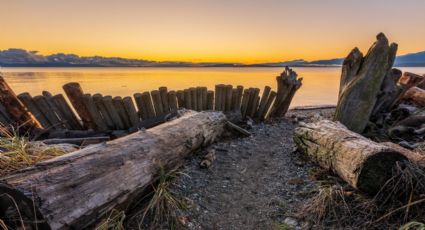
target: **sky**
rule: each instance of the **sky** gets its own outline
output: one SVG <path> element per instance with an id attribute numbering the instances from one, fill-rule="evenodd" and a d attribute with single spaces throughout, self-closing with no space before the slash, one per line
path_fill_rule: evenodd
<path id="1" fill-rule="evenodd" d="M 390 40 L 399 43 L 399 54 L 425 51 L 425 0 L 166 0 L 0 0 L 0 49 L 17 48 L 36 50 L 45 55 L 60 52 L 87 56 L 98 55 L 110 57 L 114 56 L 161 61 L 222 62 L 254 63 L 284 61 L 298 59 L 314 60 L 343 57 L 356 46 L 365 52 L 374 41 L 377 33 L 384 32 Z"/>

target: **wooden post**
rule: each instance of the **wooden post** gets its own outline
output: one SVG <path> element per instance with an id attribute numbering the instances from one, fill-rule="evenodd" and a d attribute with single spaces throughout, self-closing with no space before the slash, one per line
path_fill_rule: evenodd
<path id="1" fill-rule="evenodd" d="M 202 97 L 202 103 L 203 101 L 202 106 L 203 104 L 202 110 L 207 110 L 207 104 L 208 98 L 207 96 L 208 92 L 208 88 L 206 87 L 201 87 Z"/>
<path id="2" fill-rule="evenodd" d="M 66 102 L 65 98 L 62 94 L 58 94 L 54 96 L 53 97 L 53 101 L 58 108 L 62 113 L 64 115 L 68 122 L 71 126 L 73 130 L 81 130 L 82 128 L 82 126 L 80 122 L 73 111 L 69 104 Z"/>
<path id="3" fill-rule="evenodd" d="M 226 85 L 225 88 L 225 110 L 226 112 L 231 111 L 232 97 L 232 87 L 233 89 L 232 85 Z"/>
<path id="4" fill-rule="evenodd" d="M 267 100 L 267 102 L 265 106 L 265 108 L 260 115 L 260 120 L 264 120 L 267 119 L 268 112 L 270 111 L 277 94 L 275 91 L 271 91 L 271 92 Z"/>
<path id="5" fill-rule="evenodd" d="M 220 85 L 215 85 L 215 107 L 214 105 L 215 110 L 219 111 L 219 108 L 222 106 L 218 103 L 220 103 L 219 94 L 220 96 Z"/>
<path id="6" fill-rule="evenodd" d="M 239 110 L 240 110 L 242 101 L 243 91 L 244 87 L 240 85 L 238 85 L 237 87 L 238 95 L 237 93 L 237 98 L 236 109 Z"/>
<path id="7" fill-rule="evenodd" d="M 103 96 L 100 94 L 98 93 L 93 95 L 93 102 L 96 108 L 100 113 L 108 128 L 112 130 L 117 128 L 115 126 L 115 125 L 106 108 L 104 104 L 103 103 Z"/>
<path id="8" fill-rule="evenodd" d="M 261 114 L 263 114 L 268 100 L 269 94 L 270 96 L 271 87 L 267 86 L 265 86 L 261 99 L 258 110 L 257 111 L 255 117 L 260 118 L 261 116 Z"/>
<path id="9" fill-rule="evenodd" d="M 20 128 L 24 132 L 36 128 L 42 128 L 42 126 L 36 119 L 19 100 L 16 95 L 6 82 L 2 76 L 0 76 L 0 104 L 2 104 L 10 117 Z"/>
<path id="10" fill-rule="evenodd" d="M 154 107 L 155 107 L 156 115 L 157 116 L 161 115 L 165 113 L 163 110 L 162 103 L 162 99 L 158 90 L 154 90 L 150 92 L 152 93 L 151 94 Z"/>
<path id="11" fill-rule="evenodd" d="M 203 103 L 202 99 L 203 101 L 202 92 L 202 87 L 198 86 L 196 89 L 197 103 L 197 111 L 201 111 L 203 108 Z"/>
<path id="12" fill-rule="evenodd" d="M 89 94 L 84 94 L 82 99 L 83 99 L 84 106 L 87 108 L 91 118 L 93 118 L 93 120 L 95 124 L 95 130 L 104 131 L 108 130 L 108 127 L 106 123 L 101 115 L 97 109 L 94 103 L 92 96 Z"/>
<path id="13" fill-rule="evenodd" d="M 125 125 L 124 121 L 121 118 L 116 109 L 114 105 L 113 100 L 111 96 L 104 96 L 102 99 L 104 105 L 111 119 L 115 125 L 116 129 L 120 130 L 124 130 L 126 128 Z"/>
<path id="14" fill-rule="evenodd" d="M 135 100 L 138 111 L 138 115 L 144 120 L 148 118 L 147 112 L 144 105 L 143 106 L 142 94 L 140 93 L 135 93 L 133 96 Z"/>
<path id="15" fill-rule="evenodd" d="M 123 103 L 128 116 L 130 121 L 131 127 L 136 128 L 138 128 L 140 123 L 139 117 L 138 115 L 131 97 L 128 96 L 123 98 Z"/>
<path id="16" fill-rule="evenodd" d="M 150 93 L 147 91 L 142 93 L 143 106 L 145 109 L 147 114 L 147 118 L 152 118 L 156 117 L 155 109 L 154 108 L 151 97 Z"/>
<path id="17" fill-rule="evenodd" d="M 170 110 L 168 102 L 168 92 L 167 87 L 163 87 L 165 86 L 161 87 L 160 86 L 159 91 L 161 96 L 161 100 L 163 108 L 163 113 L 168 113 Z"/>
<path id="18" fill-rule="evenodd" d="M 220 89 L 221 95 L 221 106 L 220 111 L 224 111 L 222 112 L 226 111 L 226 102 L 227 94 L 226 85 L 222 84 L 221 87 L 221 91 Z"/>
<path id="19" fill-rule="evenodd" d="M 178 108 L 184 108 L 185 104 L 184 99 L 184 91 L 182 90 L 178 90 L 176 94 L 178 102 Z"/>
<path id="20" fill-rule="evenodd" d="M 61 122 L 54 112 L 50 108 L 46 98 L 44 96 L 38 95 L 33 98 L 34 102 L 35 103 L 37 107 L 47 119 L 54 129 L 55 128 L 63 128 L 63 126 Z"/>
<path id="21" fill-rule="evenodd" d="M 51 93 L 47 91 L 42 91 L 42 94 L 46 100 L 50 109 L 58 118 L 63 127 L 67 129 L 72 129 L 72 128 L 65 116 L 59 109 L 56 105 L 53 100 L 53 97 Z"/>
<path id="22" fill-rule="evenodd" d="M 238 90 L 237 88 L 233 88 L 232 91 L 231 109 L 232 111 L 236 111 L 237 109 L 237 101 L 238 97 L 237 99 Z"/>
<path id="23" fill-rule="evenodd" d="M 250 93 L 251 90 L 249 89 L 244 89 L 243 96 L 241 104 L 241 114 L 243 118 L 245 118 L 247 114 L 248 109 L 248 105 L 249 101 Z"/>
<path id="24" fill-rule="evenodd" d="M 48 128 L 52 125 L 47 119 L 44 115 L 38 108 L 33 100 L 33 99 L 29 93 L 27 92 L 23 92 L 25 93 L 22 93 L 17 96 L 21 102 L 22 102 L 41 124 L 43 128 Z"/>
<path id="25" fill-rule="evenodd" d="M 259 89 L 257 88 L 252 88 L 251 91 L 248 104 L 247 112 L 247 116 L 250 116 L 252 119 L 253 117 L 254 116 L 257 109 L 256 107 L 256 103 L 259 93 Z"/>
<path id="26" fill-rule="evenodd" d="M 63 89 L 65 92 L 75 110 L 76 111 L 83 122 L 83 127 L 86 129 L 90 128 L 95 130 L 96 126 L 96 125 L 88 110 L 84 105 L 82 98 L 84 94 L 84 93 L 79 83 L 73 82 L 63 85 Z"/>
<path id="27" fill-rule="evenodd" d="M 185 89 L 184 92 L 184 96 L 185 108 L 188 109 L 192 109 L 192 105 L 191 94 L 189 89 Z"/>
<path id="28" fill-rule="evenodd" d="M 120 96 L 117 96 L 112 99 L 115 109 L 123 122 L 126 128 L 127 129 L 131 127 L 131 122 L 129 117 L 127 113 L 122 99 Z"/>
<path id="29" fill-rule="evenodd" d="M 173 113 L 173 111 L 177 111 L 178 110 L 178 106 L 176 92 L 174 91 L 169 91 L 168 94 L 168 103 L 170 107 L 170 109 Z"/>
<path id="30" fill-rule="evenodd" d="M 192 109 L 196 111 L 199 109 L 197 107 L 198 103 L 197 105 L 198 101 L 197 103 L 198 100 L 197 99 L 196 88 L 192 87 L 190 88 L 189 89 L 191 94 L 192 104 Z"/>
<path id="31" fill-rule="evenodd" d="M 214 91 L 210 90 L 207 93 L 207 110 L 214 110 Z"/>

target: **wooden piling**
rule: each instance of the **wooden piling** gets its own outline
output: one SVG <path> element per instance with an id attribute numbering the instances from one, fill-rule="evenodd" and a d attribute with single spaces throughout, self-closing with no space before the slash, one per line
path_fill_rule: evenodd
<path id="1" fill-rule="evenodd" d="M 67 129 L 72 129 L 72 127 L 65 115 L 62 112 L 56 105 L 53 100 L 53 96 L 50 92 L 46 91 L 42 91 L 42 95 L 45 97 L 51 111 L 53 111 L 59 119 L 63 127 Z"/>
<path id="2" fill-rule="evenodd" d="M 88 128 L 95 129 L 96 125 L 88 110 L 84 105 L 82 98 L 84 94 L 84 93 L 79 83 L 73 82 L 72 82 L 64 85 L 63 84 L 63 89 L 65 92 L 69 100 L 77 113 L 83 122 L 83 125 L 84 129 L 90 129 Z"/>
<path id="3" fill-rule="evenodd" d="M 104 96 L 102 99 L 104 105 L 106 109 L 116 128 L 116 129 L 121 130 L 122 130 L 126 129 L 124 121 L 123 121 L 115 108 L 112 97 L 110 96 Z"/>
<path id="4" fill-rule="evenodd" d="M 25 93 L 22 93 L 17 96 L 21 102 L 22 102 L 41 124 L 43 128 L 48 128 L 52 125 L 38 108 L 33 100 L 33 99 L 29 93 L 27 92 L 23 92 Z"/>
<path id="5" fill-rule="evenodd" d="M 168 102 L 170 109 L 171 112 L 173 112 L 177 110 L 178 108 L 178 103 L 176 93 L 175 91 L 169 91 L 168 94 Z"/>
<path id="6" fill-rule="evenodd" d="M 220 102 L 218 94 L 219 96 L 220 94 L 220 85 L 218 84 L 216 85 L 215 86 L 215 104 L 214 109 L 218 111 L 221 105 L 219 104 Z"/>
<path id="7" fill-rule="evenodd" d="M 213 110 L 214 108 L 214 91 L 210 90 L 208 91 L 207 92 L 207 110 Z"/>
<path id="8" fill-rule="evenodd" d="M 89 94 L 84 94 L 82 98 L 84 106 L 86 107 L 89 113 L 91 118 L 93 118 L 93 120 L 95 124 L 95 130 L 104 131 L 108 130 L 108 127 L 105 121 L 98 110 L 94 103 L 92 96 Z"/>
<path id="9" fill-rule="evenodd" d="M 255 117 L 260 118 L 261 114 L 263 114 L 265 109 L 271 89 L 271 87 L 267 86 L 266 85 L 263 91 L 261 99 L 258 110 L 257 111 L 255 115 Z"/>
<path id="10" fill-rule="evenodd" d="M 139 117 L 137 114 L 137 112 L 131 97 L 127 96 L 128 97 L 124 97 L 123 100 L 124 107 L 126 111 L 130 121 L 131 127 L 136 128 L 138 128 L 140 123 Z"/>
<path id="11" fill-rule="evenodd" d="M 16 95 L 6 82 L 2 76 L 0 76 L 0 102 L 5 108 L 10 118 L 20 127 L 21 131 L 25 132 L 26 131 L 35 128 L 42 128 L 42 126 L 17 97 Z"/>
<path id="12" fill-rule="evenodd" d="M 156 116 L 158 116 L 164 114 L 162 103 L 162 99 L 159 91 L 157 90 L 152 90 L 151 93 L 153 104 L 155 108 Z"/>
<path id="13" fill-rule="evenodd" d="M 226 109 L 226 102 L 227 94 L 226 85 L 222 84 L 221 87 L 221 97 L 220 95 L 221 99 L 221 106 L 220 111 L 223 111 L 223 113 Z"/>
<path id="14" fill-rule="evenodd" d="M 65 117 L 65 118 L 71 126 L 72 128 L 70 129 L 75 130 L 81 130 L 82 128 L 82 126 L 80 122 L 70 106 L 66 101 L 64 96 L 62 94 L 58 94 L 52 97 L 54 103 L 57 107 L 62 113 Z"/>
<path id="15" fill-rule="evenodd" d="M 237 103 L 238 97 L 237 99 L 238 94 L 238 90 L 237 88 L 233 88 L 232 91 L 231 109 L 231 111 L 236 111 L 237 109 Z"/>
<path id="16" fill-rule="evenodd" d="M 267 118 L 269 110 L 270 110 L 273 105 L 273 103 L 276 97 L 277 93 L 275 91 L 271 91 L 267 100 L 267 102 L 265 106 L 265 108 L 260 115 L 260 120 L 265 120 Z"/>
<path id="17" fill-rule="evenodd" d="M 61 122 L 57 116 L 54 112 L 50 107 L 48 103 L 46 98 L 44 96 L 38 95 L 33 98 L 34 102 L 37 107 L 41 112 L 47 119 L 53 128 L 63 128 L 63 126 Z"/>
<path id="18" fill-rule="evenodd" d="M 201 87 L 202 103 L 202 110 L 207 110 L 208 96 L 207 98 L 208 91 L 207 87 Z"/>
<path id="19" fill-rule="evenodd" d="M 168 113 L 170 110 L 168 102 L 168 91 L 167 87 L 163 86 L 159 88 L 159 92 L 160 92 L 162 105 L 163 107 L 162 106 L 163 113 Z"/>
<path id="20" fill-rule="evenodd" d="M 196 111 L 198 110 L 197 107 L 197 99 L 196 88 L 194 87 L 193 87 L 189 88 L 189 90 L 191 95 L 192 103 L 192 109 Z"/>
<path id="21" fill-rule="evenodd" d="M 242 100 L 241 103 L 241 114 L 244 119 L 246 116 L 248 104 L 249 101 L 250 89 L 244 89 L 243 94 Z"/>
<path id="22" fill-rule="evenodd" d="M 94 94 L 92 98 L 93 98 L 93 102 L 96 108 L 102 117 L 108 128 L 112 130 L 117 128 L 115 126 L 115 125 L 106 108 L 103 102 L 103 97 L 101 94 L 97 93 L 98 94 Z"/>
<path id="23" fill-rule="evenodd" d="M 124 124 L 126 129 L 132 127 L 130 119 L 127 113 L 122 99 L 120 96 L 117 96 L 112 99 L 112 100 L 114 107 Z"/>
<path id="24" fill-rule="evenodd" d="M 140 117 L 144 120 L 148 118 L 147 112 L 144 105 L 143 106 L 142 94 L 140 93 L 135 93 L 133 96 L 135 101 L 138 112 L 139 117 Z"/>
<path id="25" fill-rule="evenodd" d="M 184 91 L 182 90 L 178 90 L 176 94 L 178 103 L 178 108 L 183 108 L 185 107 L 184 96 Z"/>
<path id="26" fill-rule="evenodd" d="M 143 109 L 144 107 L 147 115 L 147 119 L 156 117 L 156 115 L 153 103 L 152 104 L 151 94 L 147 91 L 142 93 Z"/>
<path id="27" fill-rule="evenodd" d="M 236 107 L 235 109 L 239 110 L 241 107 L 243 92 L 244 87 L 240 85 L 238 85 L 237 88 L 237 93 L 238 91 L 237 98 Z"/>
<path id="28" fill-rule="evenodd" d="M 251 92 L 250 99 L 248 105 L 248 113 L 246 114 L 252 118 L 254 118 L 255 113 L 257 110 L 258 104 L 258 100 L 259 92 L 260 92 L 259 88 L 254 88 Z"/>
<path id="29" fill-rule="evenodd" d="M 197 105 L 197 111 L 201 111 L 203 108 L 203 103 L 202 99 L 203 101 L 202 92 L 202 87 L 199 86 L 197 87 L 196 88 Z"/>
<path id="30" fill-rule="evenodd" d="M 226 112 L 231 111 L 232 99 L 232 89 L 233 89 L 232 85 L 226 85 L 225 88 L 225 110 Z"/>
<path id="31" fill-rule="evenodd" d="M 185 106 L 183 106 L 187 109 L 192 109 L 192 106 L 191 93 L 189 89 L 185 89 L 184 92 L 184 98 Z"/>

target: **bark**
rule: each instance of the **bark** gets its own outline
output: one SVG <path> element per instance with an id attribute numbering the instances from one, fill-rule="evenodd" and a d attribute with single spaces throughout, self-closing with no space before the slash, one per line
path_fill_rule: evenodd
<path id="1" fill-rule="evenodd" d="M 123 209 L 142 194 L 157 178 L 162 167 L 166 170 L 182 165 L 183 159 L 200 147 L 207 145 L 215 140 L 223 131 L 226 120 L 222 113 L 214 112 L 200 112 L 188 111 L 179 118 L 146 131 L 140 131 L 127 136 L 106 143 L 94 145 L 84 149 L 39 163 L 32 167 L 23 170 L 2 179 L 0 186 L 0 194 L 8 194 L 1 197 L 0 215 L 11 215 L 14 205 L 9 198 L 13 198 L 20 210 L 24 220 L 34 220 L 29 224 L 38 225 L 38 229 L 82 229 L 93 224 L 113 209 Z M 1 220 L 7 220 L 9 216 L 1 216 Z M 39 218 L 36 223 L 34 217 Z"/>
<path id="2" fill-rule="evenodd" d="M 317 122 L 308 124 L 301 124 L 295 131 L 294 140 L 299 150 L 307 155 L 325 169 L 332 170 L 353 187 L 368 193 L 376 193 L 391 176 L 391 168 L 395 165 L 397 161 L 405 160 L 407 158 L 401 152 L 394 148 L 375 142 L 349 130 L 340 123 L 327 120 L 322 120 Z"/>
<path id="3" fill-rule="evenodd" d="M 397 44 L 393 43 L 390 46 L 388 40 L 382 33 L 377 36 L 377 40 L 372 46 L 364 58 L 362 53 L 355 47 L 343 62 L 342 73 L 340 83 L 340 88 L 339 97 L 335 114 L 335 120 L 339 121 L 353 131 L 359 133 L 363 132 L 366 126 L 369 121 L 378 98 L 382 93 L 381 89 L 386 76 L 392 76 L 390 72 L 396 55 L 397 48 Z"/>
<path id="4" fill-rule="evenodd" d="M 28 110 L 17 97 L 16 95 L 6 82 L 4 78 L 0 75 L 0 104 L 4 107 L 7 114 L 15 124 L 19 126 L 21 132 L 25 132 L 30 130 L 43 128 L 42 126 L 36 119 Z"/>

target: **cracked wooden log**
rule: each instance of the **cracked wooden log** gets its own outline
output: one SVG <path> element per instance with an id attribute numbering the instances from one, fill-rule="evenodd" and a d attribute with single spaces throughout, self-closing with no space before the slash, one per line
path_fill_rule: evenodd
<path id="1" fill-rule="evenodd" d="M 365 56 L 360 52 L 358 48 L 354 48 L 343 62 L 338 102 L 335 114 L 335 120 L 339 121 L 353 131 L 359 133 L 363 132 L 366 126 L 369 121 L 378 99 L 379 95 L 385 95 L 382 90 L 385 77 L 397 77 L 390 72 L 396 55 L 397 47 L 395 43 L 389 44 L 388 40 L 383 33 L 377 34 L 377 41 L 374 43 Z M 382 110 L 381 106 L 376 110 Z"/>
<path id="2" fill-rule="evenodd" d="M 395 148 L 375 142 L 347 129 L 345 126 L 340 123 L 327 120 L 322 120 L 317 122 L 308 124 L 302 123 L 295 130 L 294 140 L 299 150 L 307 155 L 325 169 L 332 170 L 353 187 L 368 193 L 372 194 L 377 192 L 391 176 L 391 169 L 397 162 L 408 159 L 404 154 Z"/>
<path id="3" fill-rule="evenodd" d="M 403 99 L 408 101 L 420 107 L 425 107 L 425 90 L 418 87 L 413 87 L 406 91 L 407 92 L 403 95 Z"/>
<path id="4" fill-rule="evenodd" d="M 32 229 L 83 229 L 94 224 L 113 209 L 125 209 L 134 199 L 140 199 L 140 195 L 158 178 L 161 168 L 168 170 L 176 168 L 183 163 L 183 159 L 202 146 L 208 145 L 222 134 L 227 119 L 221 112 L 202 112 L 186 111 L 179 118 L 145 131 L 140 131 L 115 140 L 93 146 L 42 162 L 1 179 L 0 188 L 0 217 L 9 226 L 20 227 L 20 221 L 15 219 L 17 212 L 15 208 L 15 202 L 26 225 L 35 225 Z"/>

